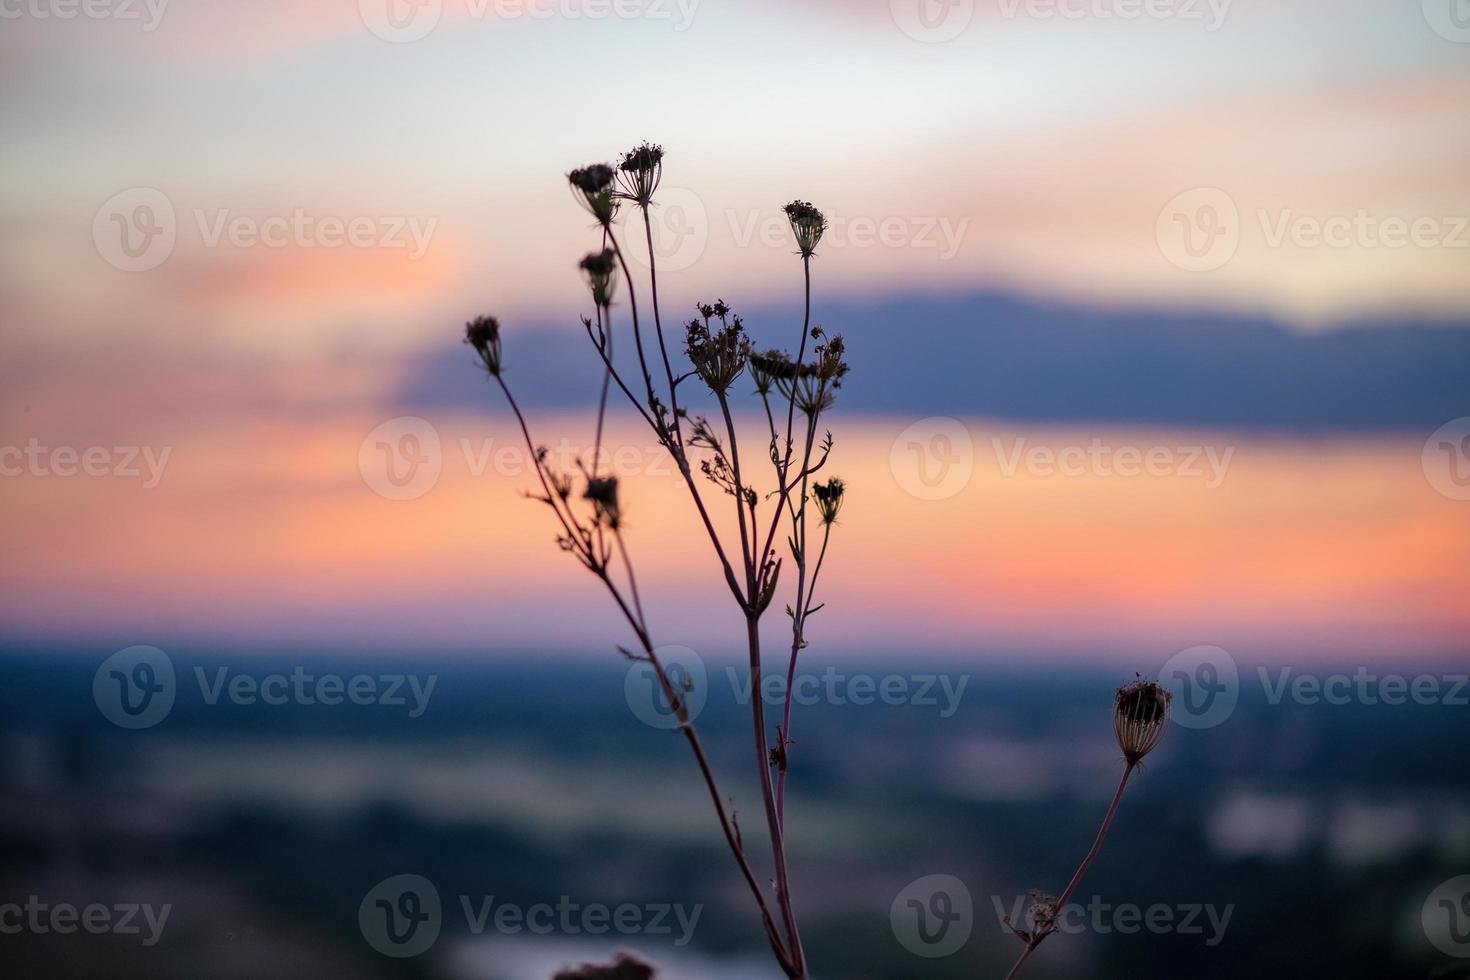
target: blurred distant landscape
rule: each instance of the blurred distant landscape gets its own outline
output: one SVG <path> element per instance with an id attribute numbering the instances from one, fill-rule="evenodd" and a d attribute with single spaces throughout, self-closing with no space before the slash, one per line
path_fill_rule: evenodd
<path id="1" fill-rule="evenodd" d="M 545 980 L 558 968 L 628 949 L 646 956 L 669 978 L 741 980 L 772 975 L 746 894 L 721 843 L 683 740 L 640 722 L 624 696 L 627 666 L 616 657 L 399 657 L 171 651 L 180 693 L 169 715 L 152 729 L 127 732 L 104 719 L 91 693 L 105 651 L 10 646 L 2 652 L 6 682 L 0 695 L 0 901 L 168 902 L 173 912 L 154 946 L 124 935 L 6 935 L 6 975 L 30 978 L 417 977 L 445 980 Z M 1201 914 L 1202 934 L 1083 933 L 1053 937 L 1028 967 L 1037 977 L 1230 978 L 1287 974 L 1362 979 L 1467 975 L 1426 943 L 1419 910 L 1437 884 L 1470 868 L 1470 770 L 1456 762 L 1470 738 L 1470 711 L 1461 706 L 1273 704 L 1248 681 L 1233 716 L 1206 731 L 1174 726 L 1127 796 L 1111 842 L 1079 894 L 1103 903 L 1230 910 L 1219 936 Z M 1119 772 L 1108 717 L 1112 689 L 1126 677 L 1053 658 L 1044 669 L 905 657 L 847 663 L 823 651 L 805 670 L 944 678 L 959 695 L 948 718 L 945 704 L 814 704 L 798 710 L 790 833 L 808 950 L 826 978 L 967 977 L 1001 974 L 1018 947 L 998 918 L 1033 886 L 1056 893 L 1088 845 Z M 209 677 L 280 672 L 435 676 L 421 715 L 391 705 L 209 704 L 194 681 L 196 667 Z M 702 905 L 691 935 L 580 935 L 472 928 L 459 899 L 481 902 Z M 444 898 L 443 933 L 426 954 L 401 961 L 375 953 L 357 924 L 359 904 L 376 883 L 398 874 L 424 875 Z M 911 881 L 940 873 L 961 879 L 973 900 L 973 933 L 960 952 L 922 960 L 904 948 L 890 922 L 890 905 Z M 747 778 L 748 718 L 726 664 L 710 661 L 708 702 L 698 722 L 727 792 L 756 820 L 759 794 Z"/>

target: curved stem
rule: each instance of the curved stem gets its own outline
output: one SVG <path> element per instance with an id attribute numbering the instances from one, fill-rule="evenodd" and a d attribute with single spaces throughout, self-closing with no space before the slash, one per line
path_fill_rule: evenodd
<path id="1" fill-rule="evenodd" d="M 1136 763 L 1127 762 L 1125 768 L 1106 815 L 1091 848 L 1055 904 L 1058 916 L 1075 892 L 1085 874 L 1098 857 L 1105 838 L 1117 814 L 1122 796 Z M 1006 980 L 1012 980 L 1019 975 L 1022 968 L 1033 952 L 1050 933 L 1039 931 L 1026 945 L 1019 957 L 1006 976 Z"/>

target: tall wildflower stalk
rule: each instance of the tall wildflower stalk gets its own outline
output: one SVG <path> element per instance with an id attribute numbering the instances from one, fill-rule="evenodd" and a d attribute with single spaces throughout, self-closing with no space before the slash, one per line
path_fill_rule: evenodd
<path id="1" fill-rule="evenodd" d="M 723 837 L 749 890 L 773 955 L 786 976 L 799 980 L 809 977 L 788 867 L 785 831 L 785 802 L 792 743 L 791 689 L 810 618 L 822 608 L 815 601 L 818 579 L 846 489 L 840 478 L 817 481 L 834 446 L 820 424 L 848 370 L 842 338 L 811 324 L 812 262 L 828 223 L 812 204 L 796 201 L 785 207 L 802 265 L 805 311 L 796 351 L 754 348 L 741 319 L 722 301 L 701 305 L 683 330 L 685 368 L 671 355 L 662 320 L 651 218 L 663 172 L 663 148 L 644 142 L 612 164 L 592 164 L 567 175 L 575 197 L 598 222 L 600 242 L 579 264 L 592 298 L 593 317 L 583 317 L 583 327 L 603 367 L 591 460 L 577 460 L 574 474 L 556 471 L 549 452 L 537 444 L 503 374 L 500 323 L 482 316 L 467 324 L 465 339 L 506 398 L 534 462 L 538 489 L 527 494 L 553 512 L 559 546 L 603 584 L 635 635 L 634 648 L 618 647 L 623 656 L 650 666 L 697 763 Z M 775 598 L 786 567 L 791 631 L 785 702 L 773 730 L 760 695 L 750 699 L 753 753 L 772 865 L 765 885 L 752 866 L 735 813 L 727 808 L 688 709 L 688 690 L 673 680 L 657 654 L 623 529 L 624 506 L 616 476 L 601 471 L 602 443 L 609 398 L 614 391 L 632 407 L 674 461 L 735 605 L 744 621 L 751 689 L 760 693 L 765 670 L 759 625 Z M 757 489 L 750 453 L 743 458 L 734 405 L 742 378 L 754 385 L 766 422 L 759 439 L 770 468 L 767 489 Z M 647 312 L 640 317 L 639 288 L 626 260 L 624 232 L 628 224 L 642 225 L 648 255 Z M 638 374 L 631 378 L 614 358 L 614 336 L 632 339 Z M 717 506 L 732 507 L 739 540 L 724 540 L 712 516 Z M 713 412 L 693 415 L 688 382 L 697 379 Z M 614 323 L 618 291 L 626 290 L 627 320 Z M 627 210 L 635 213 L 629 222 L 618 221 Z"/>

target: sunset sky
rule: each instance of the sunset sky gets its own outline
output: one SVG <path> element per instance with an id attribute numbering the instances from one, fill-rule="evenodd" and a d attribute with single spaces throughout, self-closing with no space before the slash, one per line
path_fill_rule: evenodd
<path id="1" fill-rule="evenodd" d="M 817 321 L 827 305 L 1004 295 L 1049 310 L 1166 317 L 1183 332 L 1200 317 L 1268 322 L 1288 340 L 1401 326 L 1412 366 L 1423 330 L 1470 330 L 1470 32 L 1451 16 L 1459 0 L 1159 0 L 1157 16 L 1123 17 L 1128 0 L 621 0 L 257 0 L 183 0 L 101 4 L 105 17 L 59 17 L 57 2 L 28 0 L 0 18 L 0 448 L 36 451 L 1 478 L 0 630 L 11 637 L 109 645 L 179 642 L 600 652 L 621 639 L 604 595 L 552 546 L 548 516 L 515 495 L 529 480 L 522 457 L 476 455 L 515 445 L 509 419 L 488 387 L 483 408 L 405 401 L 404 390 L 458 350 L 458 325 L 477 312 L 502 316 L 508 346 L 582 362 L 596 355 L 568 331 L 588 308 L 574 265 L 598 238 L 569 196 L 563 174 L 649 138 L 669 149 L 655 237 L 668 319 L 717 294 L 745 309 L 790 310 L 801 284 L 779 207 L 796 196 L 817 202 L 835 222 L 816 264 Z M 1338 394 L 1382 403 L 1384 424 L 1314 427 L 1035 417 L 968 402 L 909 409 L 871 393 L 937 383 L 872 365 L 849 381 L 857 409 L 834 417 L 834 467 L 854 488 L 833 546 L 828 607 L 812 627 L 828 650 L 1009 651 L 1158 660 L 1195 643 L 1233 644 L 1260 660 L 1362 649 L 1386 659 L 1463 652 L 1470 610 L 1470 506 L 1429 472 L 1425 440 L 1470 407 L 1405 420 L 1391 410 L 1415 377 Z M 626 412 L 612 438 L 629 452 L 630 532 L 661 641 L 723 649 L 733 622 L 689 507 Z M 438 446 L 434 485 L 408 501 L 385 497 L 373 453 L 415 431 L 404 417 L 423 418 Z M 938 500 L 915 491 L 904 448 L 954 430 L 968 434 L 968 479 Z M 1167 456 L 1166 473 L 1056 473 L 1025 450 L 1094 446 Z M 586 445 L 591 419 L 571 406 L 537 406 L 543 441 Z M 965 316 L 896 319 L 889 334 L 938 342 L 975 334 Z M 768 342 L 795 343 L 794 325 L 751 322 Z M 67 447 L 109 475 L 64 475 Z M 1026 387 L 1063 398 L 1067 381 L 1040 371 Z M 931 371 L 962 388 L 969 365 L 939 359 Z M 525 385 L 552 384 L 554 368 L 521 364 Z M 1258 379 L 1232 392 L 1242 406 L 1270 393 Z"/>

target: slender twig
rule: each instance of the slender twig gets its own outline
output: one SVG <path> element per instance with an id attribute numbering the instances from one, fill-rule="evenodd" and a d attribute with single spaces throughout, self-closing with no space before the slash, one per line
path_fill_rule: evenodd
<path id="1" fill-rule="evenodd" d="M 1079 866 L 1065 889 L 1055 902 L 1055 912 L 1059 916 L 1099 854 L 1106 836 L 1117 814 L 1124 790 L 1137 764 L 1128 760 L 1105 817 L 1091 848 Z M 1006 980 L 1012 980 L 1020 974 L 1021 970 L 1031 955 L 1053 930 L 1038 928 L 1033 936 L 1027 941 L 1020 955 L 1006 976 Z"/>
<path id="2" fill-rule="evenodd" d="M 763 893 L 748 862 L 734 822 L 727 813 L 706 755 L 682 697 L 677 692 L 658 658 L 649 635 L 633 581 L 632 566 L 619 530 L 615 530 L 615 537 L 627 567 L 637 609 L 630 608 L 604 564 L 587 564 L 604 584 L 633 630 L 647 660 L 653 668 L 665 697 L 675 712 L 679 727 L 693 753 L 709 793 L 726 841 L 756 901 L 770 945 L 782 969 L 790 976 L 803 976 L 805 971 L 799 973 L 776 927 Z M 550 482 L 530 435 L 523 413 L 503 378 L 496 374 L 496 379 L 517 419 L 540 480 L 549 500 L 560 499 L 551 491 Z M 561 509 L 552 504 L 570 539 L 582 541 L 583 535 L 574 535 L 572 526 L 580 528 L 574 517 L 563 516 Z"/>

